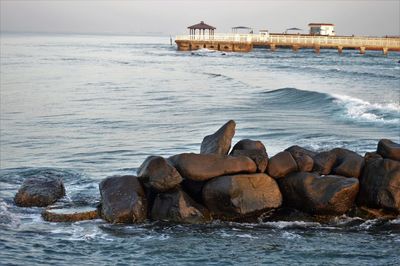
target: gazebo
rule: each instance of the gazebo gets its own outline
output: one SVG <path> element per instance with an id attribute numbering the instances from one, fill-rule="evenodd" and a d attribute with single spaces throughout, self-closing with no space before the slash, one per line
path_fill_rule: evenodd
<path id="1" fill-rule="evenodd" d="M 249 30 L 250 33 L 253 33 L 253 29 L 249 27 L 245 26 L 235 26 L 237 27 L 232 27 L 232 31 L 233 33 L 237 33 L 241 30 Z"/>
<path id="2" fill-rule="evenodd" d="M 196 35 L 196 30 L 199 30 L 199 35 L 205 35 L 205 31 L 208 30 L 209 35 L 214 35 L 214 31 L 216 28 L 205 23 L 203 22 L 205 21 L 201 21 L 200 23 L 190 26 L 188 28 L 190 31 L 190 35 L 192 36 Z M 203 34 L 202 32 L 203 30 Z"/>

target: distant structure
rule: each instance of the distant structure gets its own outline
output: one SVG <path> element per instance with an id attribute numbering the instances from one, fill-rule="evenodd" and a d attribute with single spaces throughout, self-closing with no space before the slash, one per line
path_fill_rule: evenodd
<path id="1" fill-rule="evenodd" d="M 283 48 L 291 48 L 295 53 L 304 48 L 314 49 L 315 53 L 319 54 L 321 49 L 336 49 L 340 55 L 344 49 L 348 49 L 359 50 L 360 54 L 364 54 L 368 50 L 377 50 L 382 51 L 385 56 L 390 51 L 400 51 L 400 36 L 369 37 L 367 36 L 337 36 L 335 30 L 335 24 L 325 23 L 309 23 L 310 30 L 310 34 L 292 33 L 287 33 L 290 31 L 299 31 L 299 28 L 288 28 L 285 33 L 271 33 L 266 30 L 261 30 L 257 33 L 254 33 L 252 28 L 243 26 L 233 27 L 231 33 L 220 33 L 214 34 L 216 28 L 201 21 L 200 23 L 188 27 L 190 34 L 177 36 L 175 40 L 178 50 L 183 51 L 190 51 L 200 49 L 216 50 L 226 52 L 249 52 L 255 47 L 264 47 L 268 48 L 272 51 L 276 51 L 278 47 Z M 247 33 L 240 33 L 244 31 L 251 31 Z"/>
<path id="2" fill-rule="evenodd" d="M 240 33 L 240 31 L 248 31 L 245 33 L 253 33 L 253 29 L 249 27 L 245 26 L 235 26 L 237 27 L 232 27 L 232 32 L 236 34 L 236 33 Z"/>
<path id="3" fill-rule="evenodd" d="M 330 23 L 311 23 L 307 25 L 310 27 L 310 35 L 314 35 L 331 36 L 335 36 L 336 34 L 334 29 L 335 25 Z"/>
<path id="4" fill-rule="evenodd" d="M 199 23 L 188 27 L 191 36 L 195 36 L 196 34 L 196 30 L 199 30 L 199 35 L 205 35 L 205 31 L 208 30 L 209 36 L 214 35 L 214 31 L 216 28 L 205 23 L 203 22 L 205 21 L 202 21 Z"/>

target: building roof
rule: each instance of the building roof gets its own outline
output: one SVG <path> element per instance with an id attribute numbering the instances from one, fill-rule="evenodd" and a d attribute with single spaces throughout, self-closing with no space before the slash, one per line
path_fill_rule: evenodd
<path id="1" fill-rule="evenodd" d="M 199 23 L 188 27 L 188 29 L 204 29 L 213 30 L 217 28 L 214 27 L 204 23 L 204 21 L 202 21 Z"/>
<path id="2" fill-rule="evenodd" d="M 235 26 L 237 27 L 232 27 L 232 29 L 252 29 L 252 28 L 245 26 Z"/>
<path id="3" fill-rule="evenodd" d="M 308 26 L 336 26 L 334 24 L 328 23 L 309 23 Z"/>

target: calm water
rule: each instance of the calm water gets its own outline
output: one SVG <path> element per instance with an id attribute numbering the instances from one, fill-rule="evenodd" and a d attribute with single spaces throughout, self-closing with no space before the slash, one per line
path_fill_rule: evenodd
<path id="1" fill-rule="evenodd" d="M 198 152 L 201 139 L 231 118 L 238 122 L 234 142 L 246 137 L 263 141 L 270 156 L 294 144 L 317 150 L 344 147 L 363 153 L 374 150 L 380 137 L 400 141 L 400 53 L 391 53 L 386 58 L 378 52 L 368 52 L 363 57 L 355 51 L 345 51 L 341 57 L 336 51 L 322 50 L 319 56 L 305 49 L 297 53 L 281 49 L 274 53 L 260 49 L 247 54 L 204 51 L 177 52 L 166 37 L 86 36 L 80 35 L 1 35 L 1 37 L 0 230 L 0 264 L 136 264 L 200 265 L 205 264 L 295 264 L 323 265 L 327 264 L 395 265 L 400 263 L 400 219 L 384 223 L 342 217 L 330 224 L 299 222 L 266 222 L 254 224 L 220 223 L 201 226 L 170 225 L 154 223 L 136 226 L 112 226 L 99 220 L 69 224 L 48 223 L 41 220 L 39 208 L 18 208 L 13 203 L 13 197 L 25 177 L 42 172 L 51 172 L 63 177 L 69 198 L 95 202 L 99 200 L 98 182 L 109 175 L 133 173 L 148 155 L 168 156 L 184 152 Z"/>

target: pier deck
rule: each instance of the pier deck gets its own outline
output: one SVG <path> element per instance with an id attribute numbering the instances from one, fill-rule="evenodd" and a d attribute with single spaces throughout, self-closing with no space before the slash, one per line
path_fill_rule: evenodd
<path id="1" fill-rule="evenodd" d="M 345 49 L 358 49 L 363 55 L 366 50 L 381 50 L 385 55 L 390 51 L 400 51 L 400 37 L 373 37 L 351 36 L 321 36 L 311 35 L 289 34 L 271 34 L 267 35 L 263 34 L 216 34 L 214 35 L 183 35 L 177 36 L 175 41 L 180 51 L 187 51 L 205 48 L 213 50 L 241 52 L 250 52 L 255 47 L 266 47 L 274 51 L 279 47 L 288 47 L 293 49 L 293 51 L 297 51 L 302 48 L 310 48 L 314 49 L 316 53 L 320 53 L 320 49 L 337 49 L 340 54 Z"/>

